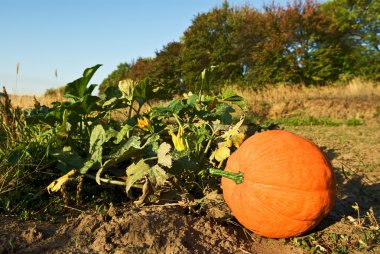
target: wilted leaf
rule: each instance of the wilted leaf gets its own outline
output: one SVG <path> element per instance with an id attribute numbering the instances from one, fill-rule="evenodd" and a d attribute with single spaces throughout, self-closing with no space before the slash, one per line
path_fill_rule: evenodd
<path id="1" fill-rule="evenodd" d="M 47 189 L 48 193 L 55 192 L 59 191 L 64 183 L 66 183 L 69 179 L 71 177 L 75 175 L 75 170 L 71 170 L 66 174 L 57 179 L 47 186 Z"/>
<path id="2" fill-rule="evenodd" d="M 131 101 L 133 99 L 133 95 L 134 91 L 135 88 L 138 83 L 134 81 L 131 79 L 125 79 L 127 80 L 123 80 L 119 81 L 118 87 L 119 89 L 122 93 L 124 98 Z"/>
<path id="3" fill-rule="evenodd" d="M 165 170 L 160 167 L 161 166 L 156 165 L 150 169 L 148 177 L 149 177 L 149 181 L 151 182 L 153 187 L 156 189 L 165 185 L 166 182 L 169 177 Z"/>
<path id="4" fill-rule="evenodd" d="M 169 153 L 171 148 L 171 145 L 165 142 L 159 146 L 158 152 L 157 150 L 158 163 L 163 166 L 170 168 L 172 167 L 172 157 Z"/>
<path id="5" fill-rule="evenodd" d="M 147 175 L 150 168 L 148 164 L 142 159 L 136 164 L 131 164 L 126 170 L 127 179 L 126 182 L 126 190 L 127 194 L 128 192 L 133 185 L 134 184 L 138 181 L 145 177 Z"/>
<path id="6" fill-rule="evenodd" d="M 143 204 L 151 189 L 149 186 L 149 182 L 147 181 L 146 180 L 142 188 L 142 194 L 139 198 L 139 199 L 133 202 L 134 204 L 138 206 Z"/>

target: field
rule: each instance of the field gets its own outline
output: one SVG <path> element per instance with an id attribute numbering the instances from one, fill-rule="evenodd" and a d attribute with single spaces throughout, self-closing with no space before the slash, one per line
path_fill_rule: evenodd
<path id="1" fill-rule="evenodd" d="M 350 84 L 320 89 L 300 87 L 296 88 L 278 87 L 255 93 L 248 91 L 239 91 L 249 101 L 250 113 L 247 117 L 254 121 L 279 123 L 280 128 L 294 132 L 315 142 L 325 153 L 332 163 L 337 179 L 337 201 L 332 211 L 317 228 L 303 236 L 286 239 L 267 239 L 251 233 L 238 224 L 230 215 L 220 193 L 211 193 L 205 196 L 201 208 L 189 202 L 175 202 L 160 204 L 147 204 L 143 206 L 134 206 L 132 202 L 101 205 L 96 207 L 78 206 L 72 203 L 60 205 L 65 214 L 54 218 L 54 223 L 46 221 L 25 219 L 20 222 L 20 217 L 0 216 L 0 253 L 239 253 L 380 253 L 380 232 L 378 222 L 380 222 L 380 90 L 378 85 L 356 81 Z"/>

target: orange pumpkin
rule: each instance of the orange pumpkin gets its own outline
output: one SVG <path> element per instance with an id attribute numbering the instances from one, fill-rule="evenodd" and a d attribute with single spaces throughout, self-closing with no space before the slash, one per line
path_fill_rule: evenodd
<path id="1" fill-rule="evenodd" d="M 332 208 L 335 200 L 336 188 L 335 178 L 330 164 L 318 147 L 309 140 L 287 131 L 279 130 L 272 130 L 256 134 L 248 139 L 229 157 L 224 173 L 236 176 L 240 171 L 240 181 L 240 185 L 228 178 L 222 178 L 222 186 L 224 198 L 237 220 L 244 226 L 254 232 L 263 236 L 273 238 L 279 238 L 297 236 L 315 227 Z"/>

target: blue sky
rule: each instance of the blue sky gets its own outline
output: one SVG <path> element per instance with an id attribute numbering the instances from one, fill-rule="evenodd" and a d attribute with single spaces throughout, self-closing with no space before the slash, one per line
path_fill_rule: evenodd
<path id="1" fill-rule="evenodd" d="M 122 62 L 129 62 L 140 57 L 153 57 L 156 51 L 169 42 L 178 41 L 197 13 L 206 12 L 214 7 L 222 4 L 223 0 L 91 0 L 0 0 L 0 87 L 5 86 L 9 93 L 28 94 L 43 94 L 46 89 L 61 86 L 81 76 L 84 69 L 99 63 L 103 65 L 94 76 L 92 83 L 99 84 Z M 247 3 L 259 10 L 268 1 L 260 0 L 230 0 L 229 3 L 234 6 Z M 18 76 L 16 76 L 16 66 L 18 62 L 20 67 Z M 287 0 L 277 0 L 276 3 L 285 4 Z M 54 72 L 57 68 L 58 75 L 56 79 Z"/>

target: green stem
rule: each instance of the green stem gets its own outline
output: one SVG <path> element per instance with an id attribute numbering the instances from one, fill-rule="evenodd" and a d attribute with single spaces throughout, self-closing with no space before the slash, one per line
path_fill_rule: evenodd
<path id="1" fill-rule="evenodd" d="M 125 181 L 121 181 L 112 179 L 100 178 L 100 181 L 106 183 L 115 185 L 124 186 L 126 185 L 126 183 Z M 88 174 L 85 174 L 83 175 L 91 179 L 96 180 L 96 177 L 92 175 Z M 131 185 L 136 188 L 143 188 L 143 184 L 139 184 L 135 183 L 135 184 Z"/>
<path id="2" fill-rule="evenodd" d="M 100 178 L 100 181 L 106 183 L 117 185 L 124 186 L 126 185 L 126 182 L 125 181 L 121 181 L 110 179 Z M 87 174 L 84 175 L 87 177 L 95 180 L 96 178 L 97 177 Z"/>
<path id="3" fill-rule="evenodd" d="M 209 171 L 210 174 L 215 175 L 216 175 L 228 178 L 228 179 L 233 180 L 236 184 L 240 184 L 243 183 L 244 177 L 242 172 L 236 173 L 223 170 L 216 169 L 214 168 L 210 168 Z"/>

